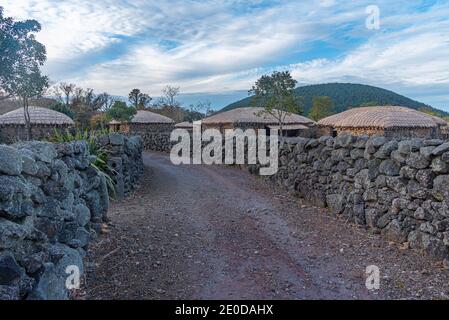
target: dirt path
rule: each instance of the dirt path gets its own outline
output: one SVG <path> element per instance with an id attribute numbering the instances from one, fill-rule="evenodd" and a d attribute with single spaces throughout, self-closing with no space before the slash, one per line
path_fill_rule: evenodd
<path id="1" fill-rule="evenodd" d="M 209 166 L 173 166 L 166 154 L 146 153 L 143 158 L 147 169 L 141 186 L 135 194 L 121 203 L 113 203 L 110 212 L 111 224 L 109 232 L 99 237 L 89 252 L 87 291 L 88 299 L 306 299 L 350 299 L 409 298 L 447 298 L 449 294 L 449 273 L 436 263 L 417 252 L 402 250 L 396 245 L 385 243 L 378 236 L 334 218 L 324 210 L 304 205 L 296 198 L 279 194 L 260 179 L 236 168 Z M 381 289 L 370 293 L 365 286 L 365 268 L 369 265 L 378 265 L 381 273 Z"/>

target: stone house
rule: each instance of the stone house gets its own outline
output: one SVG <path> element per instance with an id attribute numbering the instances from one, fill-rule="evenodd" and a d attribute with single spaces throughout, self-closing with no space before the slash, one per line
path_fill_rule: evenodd
<path id="1" fill-rule="evenodd" d="M 409 108 L 398 106 L 376 106 L 374 107 L 363 107 L 351 109 L 328 117 L 323 119 L 318 122 L 318 131 L 320 135 L 336 136 L 346 132 L 356 136 L 365 135 L 377 135 L 394 138 L 442 138 L 442 128 L 448 124 L 439 117 L 429 115 Z"/>
<path id="2" fill-rule="evenodd" d="M 144 144 L 144 148 L 159 151 L 166 151 L 166 147 L 170 145 L 170 134 L 174 128 L 174 121 L 168 117 L 152 112 L 144 110 L 138 110 L 130 122 L 119 122 L 114 120 L 109 123 L 109 127 L 112 132 L 119 132 L 125 134 L 142 136 Z"/>
<path id="3" fill-rule="evenodd" d="M 204 129 L 215 128 L 223 132 L 227 129 L 236 129 L 238 128 L 243 130 L 250 129 L 279 129 L 279 124 L 276 118 L 267 114 L 261 114 L 264 108 L 250 107 L 239 108 L 213 115 L 202 120 L 202 125 Z M 288 137 L 293 137 L 297 136 L 310 137 L 315 135 L 315 127 L 316 123 L 312 120 L 303 116 L 296 114 L 293 114 L 286 116 L 283 128 L 283 136 Z"/>
<path id="4" fill-rule="evenodd" d="M 37 140 L 48 138 L 54 134 L 56 130 L 64 130 L 74 127 L 74 121 L 66 115 L 50 109 L 40 107 L 30 106 L 29 110 L 31 129 L 31 133 L 32 139 Z M 25 119 L 23 108 L 19 108 L 0 116 L 0 143 L 8 144 L 27 139 L 26 138 Z"/>
<path id="5" fill-rule="evenodd" d="M 138 110 L 136 114 L 133 117 L 130 122 L 120 122 L 113 119 L 109 124 L 110 130 L 114 132 L 128 133 L 151 132 L 171 131 L 174 127 L 174 121 L 168 117 L 152 112 L 144 110 Z"/>

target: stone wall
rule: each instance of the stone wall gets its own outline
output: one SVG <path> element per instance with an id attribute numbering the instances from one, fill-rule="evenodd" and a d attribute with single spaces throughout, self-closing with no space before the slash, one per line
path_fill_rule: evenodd
<path id="1" fill-rule="evenodd" d="M 332 212 L 381 234 L 389 240 L 401 243 L 407 243 L 409 247 L 423 249 L 432 256 L 443 259 L 449 259 L 449 142 L 440 140 L 411 139 L 407 140 L 396 140 L 378 136 L 362 136 L 342 135 L 335 138 L 325 136 L 318 139 L 299 138 L 281 143 L 279 172 L 268 179 L 296 193 L 310 203 L 322 207 L 328 207 Z"/>
<path id="2" fill-rule="evenodd" d="M 10 144 L 25 140 L 26 140 L 26 131 L 24 125 L 0 125 L 0 144 Z M 41 140 L 48 139 L 53 136 L 54 136 L 55 130 L 64 131 L 68 129 L 73 127 L 69 125 L 52 125 L 36 124 L 32 124 L 31 129 L 31 133 L 32 139 L 37 140 Z"/>
<path id="3" fill-rule="evenodd" d="M 101 137 L 98 142 L 108 150 L 108 165 L 116 172 L 113 176 L 115 187 L 115 197 L 118 199 L 122 199 L 132 192 L 139 178 L 142 174 L 144 168 L 142 159 L 143 141 L 140 136 L 126 136 L 119 134 L 111 134 Z"/>
<path id="4" fill-rule="evenodd" d="M 170 137 L 171 132 L 175 129 L 174 124 L 156 123 L 141 124 L 137 123 L 131 123 L 133 124 L 120 125 L 119 129 L 120 133 L 123 133 L 128 135 L 139 136 L 142 138 L 145 151 L 146 150 L 150 150 L 162 152 L 170 152 L 171 148 Z M 116 130 L 112 124 L 111 127 L 112 130 Z"/>
<path id="5" fill-rule="evenodd" d="M 60 144 L 54 144 L 46 142 L 30 141 L 8 146 L 0 144 L 0 300 L 9 299 L 65 299 L 69 296 L 65 284 L 68 274 L 67 266 L 75 266 L 83 273 L 83 259 L 90 240 L 96 235 L 107 215 L 109 203 L 109 195 L 105 177 L 99 174 L 90 164 L 95 158 L 89 154 L 87 145 L 84 141 Z M 140 138 L 125 138 L 117 134 L 99 139 L 115 158 L 122 160 L 115 179 L 123 181 L 125 191 L 130 189 L 141 169 L 141 156 L 142 144 Z"/>

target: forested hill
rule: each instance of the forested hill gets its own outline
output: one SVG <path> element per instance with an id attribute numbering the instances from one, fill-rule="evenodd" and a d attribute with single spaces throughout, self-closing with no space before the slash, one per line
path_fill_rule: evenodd
<path id="1" fill-rule="evenodd" d="M 312 105 L 312 99 L 316 96 L 327 96 L 331 98 L 335 106 L 335 111 L 338 112 L 344 111 L 350 108 L 365 105 L 396 105 L 403 106 L 415 109 L 428 108 L 432 109 L 443 116 L 448 116 L 449 113 L 433 108 L 423 103 L 411 99 L 388 90 L 372 86 L 359 84 L 341 83 L 330 83 L 328 84 L 309 85 L 296 88 L 296 95 L 304 98 L 304 114 L 307 115 Z M 250 106 L 251 97 L 249 97 L 231 104 L 219 111 L 226 111 L 237 108 Z"/>

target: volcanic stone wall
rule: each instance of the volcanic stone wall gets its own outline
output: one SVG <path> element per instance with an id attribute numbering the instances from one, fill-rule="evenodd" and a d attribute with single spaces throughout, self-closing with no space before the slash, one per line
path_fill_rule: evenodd
<path id="1" fill-rule="evenodd" d="M 152 124 L 131 124 L 129 128 L 129 133 L 132 135 L 138 135 L 142 137 L 144 146 L 144 149 L 149 150 L 164 152 L 170 152 L 172 145 L 170 141 L 170 136 L 171 132 L 175 129 L 173 124 Z"/>
<path id="2" fill-rule="evenodd" d="M 342 135 L 335 138 L 327 136 L 316 139 L 298 138 L 281 143 L 279 157 L 279 170 L 277 174 L 268 178 L 305 199 L 310 203 L 322 207 L 327 207 L 333 212 L 383 235 L 389 240 L 401 243 L 407 243 L 409 247 L 423 249 L 436 258 L 449 259 L 449 141 L 418 139 L 396 140 L 378 136 L 362 136 Z"/>
<path id="3" fill-rule="evenodd" d="M 60 144 L 54 144 L 46 142 L 32 141 L 9 145 L 0 145 L 0 300 L 9 299 L 68 299 L 66 280 L 72 270 L 66 268 L 73 265 L 83 274 L 83 259 L 90 241 L 100 229 L 106 218 L 109 205 L 109 193 L 105 177 L 97 172 L 91 164 L 96 158 L 89 154 L 87 143 L 83 141 Z M 140 138 L 128 138 L 118 135 L 110 135 L 98 141 L 111 152 L 111 158 L 121 163 L 112 179 L 119 181 L 124 185 L 125 193 L 131 189 L 141 171 L 142 165 L 141 151 L 143 146 Z"/>
<path id="4" fill-rule="evenodd" d="M 10 144 L 26 140 L 26 132 L 25 125 L 0 125 L 0 144 Z M 31 135 L 32 139 L 37 140 L 42 140 L 51 138 L 55 133 L 55 131 L 64 131 L 73 128 L 73 126 L 67 125 L 56 125 L 36 124 L 32 124 L 31 129 Z"/>

